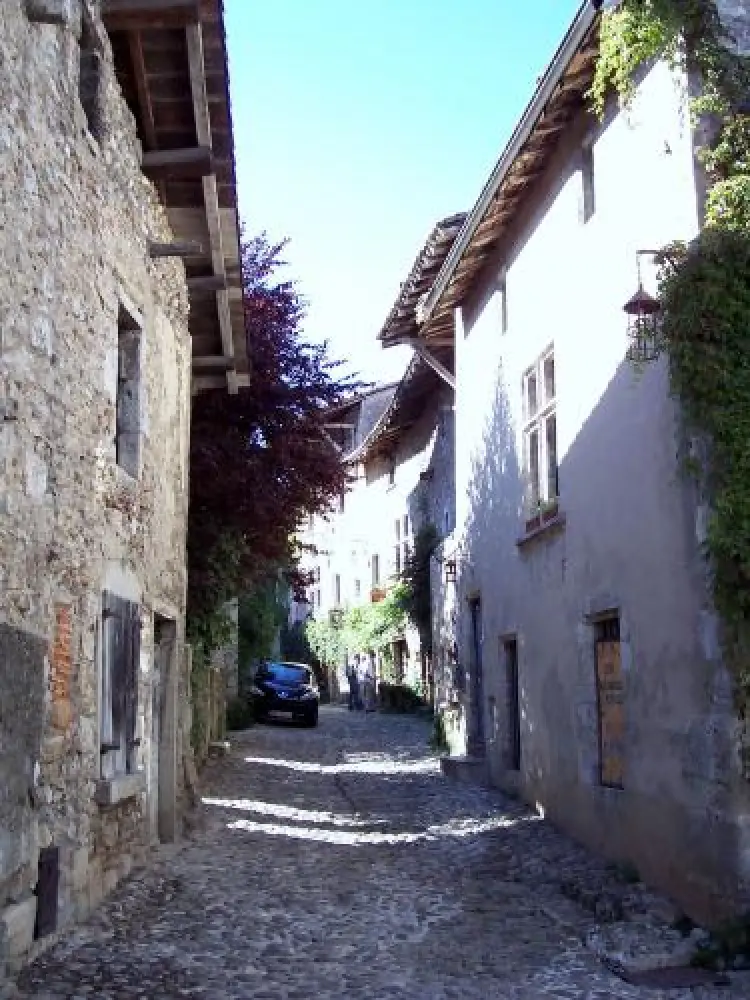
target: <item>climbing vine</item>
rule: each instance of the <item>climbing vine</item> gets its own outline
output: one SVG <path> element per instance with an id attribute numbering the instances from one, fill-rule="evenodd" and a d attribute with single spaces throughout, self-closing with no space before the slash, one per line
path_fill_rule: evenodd
<path id="1" fill-rule="evenodd" d="M 375 603 L 357 605 L 329 618 L 311 619 L 306 623 L 306 633 L 312 649 L 322 662 L 328 665 L 339 665 L 347 651 L 351 653 L 371 651 L 385 653 L 391 644 L 401 637 L 406 624 L 405 599 L 405 588 L 401 583 L 392 588 L 383 600 Z"/>
<path id="2" fill-rule="evenodd" d="M 600 54 L 590 95 L 595 109 L 602 116 L 608 96 L 614 88 L 622 105 L 627 107 L 635 92 L 638 68 L 659 57 L 701 80 L 700 95 L 690 102 L 694 124 L 707 139 L 699 152 L 707 180 L 704 229 L 690 245 L 674 244 L 660 253 L 661 346 L 668 354 L 671 388 L 681 404 L 690 431 L 708 442 L 707 457 L 693 465 L 710 502 L 706 547 L 711 567 L 715 605 L 723 620 L 726 658 L 734 673 L 738 708 L 744 717 L 750 704 L 750 317 L 750 118 L 746 110 L 750 83 L 750 60 L 734 51 L 713 0 L 624 0 L 620 7 L 602 17 Z"/>

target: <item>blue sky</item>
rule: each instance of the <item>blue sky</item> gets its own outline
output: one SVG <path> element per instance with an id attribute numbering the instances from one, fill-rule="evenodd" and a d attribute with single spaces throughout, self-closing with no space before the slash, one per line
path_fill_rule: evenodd
<path id="1" fill-rule="evenodd" d="M 470 209 L 577 9 L 580 0 L 392 0 L 225 0 L 241 215 L 250 232 L 266 229 L 274 241 L 288 236 L 288 276 L 296 279 L 310 306 L 304 332 L 312 340 L 329 339 L 333 356 L 345 359 L 368 380 L 398 378 L 409 356 L 408 349 L 381 350 L 375 338 L 426 235 L 439 218 Z"/>

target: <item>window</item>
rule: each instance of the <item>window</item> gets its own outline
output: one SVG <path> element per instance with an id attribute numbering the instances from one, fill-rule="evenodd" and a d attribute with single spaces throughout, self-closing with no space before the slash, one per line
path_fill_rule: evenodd
<path id="1" fill-rule="evenodd" d="M 319 588 L 316 592 L 316 605 L 318 609 L 319 611 L 322 605 L 321 596 L 321 591 Z"/>
<path id="2" fill-rule="evenodd" d="M 103 136 L 102 69 L 102 57 L 98 47 L 96 37 L 87 15 L 84 11 L 79 51 L 79 98 L 90 134 L 97 140 Z"/>
<path id="3" fill-rule="evenodd" d="M 116 435 L 115 440 L 117 465 L 124 469 L 130 476 L 137 478 L 139 471 L 140 447 L 140 366 L 141 331 L 139 323 L 121 303 L 118 318 L 118 362 L 116 412 Z"/>
<path id="4" fill-rule="evenodd" d="M 372 579 L 372 586 L 377 587 L 380 582 L 380 572 L 379 555 L 373 554 L 371 559 Z"/>
<path id="5" fill-rule="evenodd" d="M 394 573 L 397 577 L 401 572 L 401 548 L 398 543 L 394 548 Z"/>
<path id="6" fill-rule="evenodd" d="M 408 538 L 410 525 L 409 520 L 409 516 L 404 514 L 403 519 L 403 534 L 404 538 Z"/>
<path id="7" fill-rule="evenodd" d="M 524 422 L 523 439 L 524 461 L 528 487 L 528 505 L 532 512 L 544 504 L 554 502 L 559 494 L 556 416 L 556 383 L 554 353 L 550 348 L 523 376 L 523 416 Z"/>
<path id="8" fill-rule="evenodd" d="M 340 606 L 341 602 L 341 578 L 339 574 L 336 574 L 335 579 L 335 602 L 336 606 Z"/>
<path id="9" fill-rule="evenodd" d="M 397 542 L 399 542 L 401 537 L 401 523 L 400 519 L 396 519 L 394 525 L 395 523 L 395 537 Z"/>
<path id="10" fill-rule="evenodd" d="M 501 333 L 506 333 L 508 329 L 508 305 L 507 282 L 507 277 L 503 273 L 498 286 L 500 321 L 500 327 Z"/>
<path id="11" fill-rule="evenodd" d="M 503 648 L 506 676 L 506 688 L 508 727 L 508 746 L 507 750 L 508 768 L 512 770 L 520 770 L 521 760 L 520 705 L 518 659 L 518 643 L 514 637 L 503 641 Z"/>
<path id="12" fill-rule="evenodd" d="M 314 583 L 320 583 L 321 575 L 321 571 L 320 566 L 316 566 L 314 572 Z"/>
<path id="13" fill-rule="evenodd" d="M 101 711 L 100 723 L 101 777 L 107 779 L 119 774 L 130 774 L 136 771 L 136 751 L 138 744 L 136 737 L 138 667 L 140 656 L 140 606 L 105 591 L 102 602 L 101 685 L 100 697 Z"/>
<path id="14" fill-rule="evenodd" d="M 594 164 L 593 145 L 589 143 L 583 146 L 581 156 L 581 188 L 579 217 L 582 223 L 586 224 L 595 212 Z"/>
<path id="15" fill-rule="evenodd" d="M 610 614 L 594 622 L 597 704 L 599 747 L 599 778 L 601 785 L 614 788 L 622 788 L 624 783 L 624 741 L 625 737 L 624 716 L 624 678 L 621 665 L 620 620 L 618 614 Z"/>
<path id="16" fill-rule="evenodd" d="M 361 583 L 360 579 L 355 579 L 354 584 L 355 596 L 358 600 L 361 596 Z"/>
<path id="17" fill-rule="evenodd" d="M 343 513 L 345 509 L 345 493 L 346 492 L 342 491 L 339 496 L 339 513 Z"/>
<path id="18" fill-rule="evenodd" d="M 392 461 L 389 466 L 388 475 L 388 482 L 389 486 L 395 485 L 395 465 Z"/>

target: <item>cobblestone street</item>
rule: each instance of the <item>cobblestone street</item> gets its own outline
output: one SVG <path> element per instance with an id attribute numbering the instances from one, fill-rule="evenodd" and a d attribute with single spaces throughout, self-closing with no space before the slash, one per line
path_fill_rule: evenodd
<path id="1" fill-rule="evenodd" d="M 59 1000 L 201 997 L 301 1000 L 305 998 L 402 998 L 426 1000 L 485 998 L 672 998 L 748 997 L 750 982 L 735 974 L 727 986 L 665 991 L 632 985 L 609 971 L 592 946 L 604 931 L 613 935 L 625 922 L 604 924 L 585 905 L 585 885 L 624 894 L 612 872 L 536 817 L 496 793 L 447 782 L 427 750 L 428 724 L 414 717 L 353 714 L 339 708 L 323 708 L 318 729 L 300 729 L 279 722 L 233 735 L 230 756 L 212 761 L 202 775 L 203 813 L 193 836 L 178 849 L 158 855 L 153 866 L 132 876 L 84 927 L 79 928 L 25 970 L 18 981 L 23 996 Z M 628 907 L 642 910 L 647 939 L 662 940 L 669 910 L 659 925 L 659 899 L 630 884 Z M 564 890 L 577 883 L 578 903 Z"/>

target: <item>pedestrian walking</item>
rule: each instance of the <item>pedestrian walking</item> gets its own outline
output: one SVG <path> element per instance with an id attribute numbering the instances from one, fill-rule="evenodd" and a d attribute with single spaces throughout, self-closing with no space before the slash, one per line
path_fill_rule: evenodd
<path id="1" fill-rule="evenodd" d="M 374 712 L 377 706 L 376 695 L 376 686 L 374 673 L 371 664 L 365 669 L 363 684 L 365 713 Z"/>
<path id="2" fill-rule="evenodd" d="M 362 706 L 360 695 L 360 688 L 358 670 L 356 664 L 347 667 L 347 674 L 349 685 L 349 697 L 348 706 L 349 710 L 360 710 Z"/>

